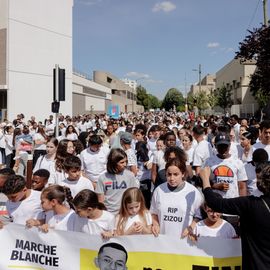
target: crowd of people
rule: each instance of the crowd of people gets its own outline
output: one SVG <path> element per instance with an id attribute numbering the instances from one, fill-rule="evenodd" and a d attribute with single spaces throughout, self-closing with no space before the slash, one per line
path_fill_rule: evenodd
<path id="1" fill-rule="evenodd" d="M 45 232 L 55 229 L 101 235 L 105 239 L 122 235 L 142 234 L 186 236 L 195 241 L 201 237 L 214 237 L 229 239 L 243 237 L 246 245 L 251 246 L 253 242 L 248 242 L 247 229 L 252 218 L 242 211 L 251 211 L 248 207 L 237 208 L 243 197 L 256 199 L 246 199 L 252 209 L 252 201 L 266 197 L 262 204 L 255 207 L 270 207 L 268 186 L 270 182 L 269 166 L 270 150 L 270 120 L 265 120 L 259 123 L 254 119 L 240 119 L 235 115 L 221 117 L 215 116 L 202 116 L 194 117 L 185 113 L 167 112 L 154 112 L 122 114 L 119 119 L 114 119 L 105 114 L 97 115 L 81 115 L 74 117 L 60 115 L 58 121 L 60 133 L 56 134 L 56 122 L 52 115 L 43 122 L 36 121 L 34 116 L 26 122 L 22 113 L 12 122 L 5 121 L 0 124 L 0 148 L 1 152 L 0 189 L 8 217 L 2 216 L 0 220 L 0 226 L 12 222 L 30 227 L 36 226 Z M 258 256 L 252 261 L 253 269 L 269 269 L 270 265 L 269 253 L 270 241 L 262 244 L 262 256 Z M 27 187 L 25 178 L 27 161 L 33 155 L 32 187 Z M 260 225 L 266 235 L 270 231 L 270 222 L 261 220 Z M 243 254 L 251 257 L 250 249 L 245 246 Z M 208 188 L 215 193 L 214 199 Z M 261 247 L 255 240 L 256 246 Z"/>

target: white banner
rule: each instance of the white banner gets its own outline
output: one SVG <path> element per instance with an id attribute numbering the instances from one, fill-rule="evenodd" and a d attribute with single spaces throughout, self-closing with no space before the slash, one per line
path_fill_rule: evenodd
<path id="1" fill-rule="evenodd" d="M 99 236 L 92 236 L 87 234 L 52 230 L 48 233 L 43 233 L 35 229 L 27 229 L 19 225 L 11 224 L 4 227 L 0 232 L 0 270 L 13 269 L 18 270 L 24 269 L 73 270 L 92 270 L 97 268 L 94 261 L 97 256 L 97 250 L 105 243 Z M 129 236 L 113 238 L 108 242 L 116 242 L 124 246 L 128 253 L 127 269 L 132 270 L 179 270 L 241 270 L 241 249 L 240 240 L 236 239 L 228 240 L 224 240 L 208 237 L 200 238 L 198 242 L 194 244 L 186 240 L 162 235 L 155 237 L 151 235 L 141 235 L 137 236 Z"/>

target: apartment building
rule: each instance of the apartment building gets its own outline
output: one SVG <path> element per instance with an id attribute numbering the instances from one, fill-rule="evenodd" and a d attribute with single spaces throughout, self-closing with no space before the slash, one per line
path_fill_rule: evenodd
<path id="1" fill-rule="evenodd" d="M 36 115 L 37 119 L 42 119 L 51 113 L 51 103 L 53 100 L 53 69 L 57 63 L 61 68 L 65 69 L 66 78 L 65 82 L 66 90 L 66 97 L 65 101 L 61 102 L 60 109 L 61 113 L 66 114 L 70 114 L 72 110 L 72 16 L 73 0 L 8 0 L 0 0 L 0 106 L 3 116 L 9 119 L 14 119 L 18 113 L 24 113 L 27 119 L 32 115 Z"/>
<path id="2" fill-rule="evenodd" d="M 120 111 L 123 112 L 143 112 L 144 108 L 140 105 L 137 105 L 136 100 L 136 87 L 135 89 L 124 83 L 124 82 L 113 75 L 107 72 L 103 71 L 94 71 L 93 74 L 93 81 L 97 83 L 105 86 L 111 89 L 112 91 L 112 101 L 111 101 L 113 105 L 119 105 Z"/>
<path id="3" fill-rule="evenodd" d="M 216 89 L 217 91 L 224 86 L 232 91 L 232 96 L 233 104 L 231 108 L 231 114 L 236 114 L 240 116 L 245 117 L 253 115 L 258 108 L 258 105 L 255 99 L 252 95 L 249 88 L 250 76 L 255 72 L 256 66 L 256 61 L 249 61 L 241 62 L 240 59 L 233 59 L 216 73 Z"/>

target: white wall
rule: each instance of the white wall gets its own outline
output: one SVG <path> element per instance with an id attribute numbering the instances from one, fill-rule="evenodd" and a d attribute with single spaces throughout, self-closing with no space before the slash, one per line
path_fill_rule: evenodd
<path id="1" fill-rule="evenodd" d="M 66 70 L 66 102 L 61 102 L 60 109 L 61 113 L 70 115 L 72 111 L 72 14 L 73 0 L 10 0 L 8 10 L 9 10 L 8 31 L 8 119 L 14 119 L 18 113 L 24 113 L 27 119 L 33 114 L 41 121 L 51 113 L 51 104 L 53 97 L 53 83 L 52 76 L 55 63 Z"/>

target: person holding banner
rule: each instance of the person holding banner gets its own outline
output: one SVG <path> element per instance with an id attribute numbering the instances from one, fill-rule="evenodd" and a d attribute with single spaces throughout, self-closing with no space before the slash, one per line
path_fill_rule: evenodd
<path id="1" fill-rule="evenodd" d="M 98 253 L 98 257 L 96 258 L 95 259 L 95 265 L 101 270 L 127 270 L 127 266 L 126 265 L 128 257 L 128 254 L 125 248 L 121 245 L 117 243 L 107 243 L 101 246 Z"/>
<path id="2" fill-rule="evenodd" d="M 227 199 L 223 198 L 219 198 L 217 194 L 211 189 L 209 178 L 210 178 L 210 168 L 206 167 L 200 171 L 200 176 L 203 182 L 203 191 L 207 204 L 215 211 L 228 214 L 239 215 L 240 217 L 240 223 L 242 246 L 242 270 L 270 270 L 270 208 L 270 164 L 266 164 L 257 178 L 257 188 L 264 194 L 260 197 L 248 196 Z"/>
<path id="3" fill-rule="evenodd" d="M 199 209 L 203 202 L 203 198 L 200 192 L 192 185 L 184 180 L 184 177 L 187 171 L 186 166 L 186 160 L 175 158 L 168 161 L 165 167 L 165 171 L 167 182 L 160 185 L 156 188 L 153 194 L 150 210 L 153 220 L 152 232 L 156 237 L 160 232 L 161 234 L 172 235 L 185 236 L 184 233 L 185 229 L 193 222 L 195 216 L 199 217 L 200 213 Z"/>

